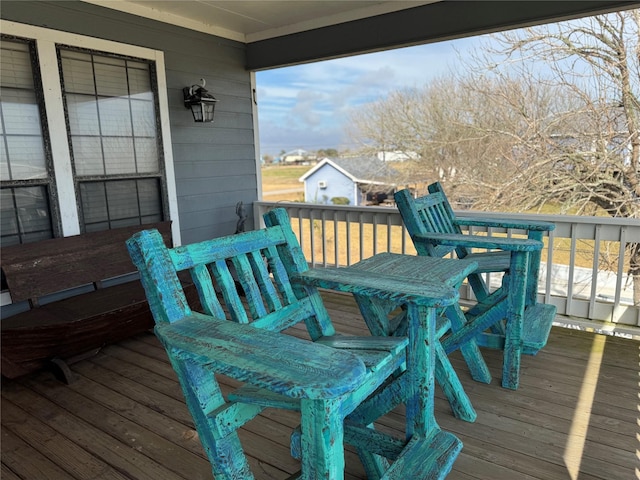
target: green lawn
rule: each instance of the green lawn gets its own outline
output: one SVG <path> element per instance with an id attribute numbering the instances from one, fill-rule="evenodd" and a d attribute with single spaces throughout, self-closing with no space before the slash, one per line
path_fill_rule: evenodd
<path id="1" fill-rule="evenodd" d="M 262 182 L 264 191 L 269 191 L 287 188 L 302 187 L 302 183 L 298 181 L 301 176 L 313 167 L 311 166 L 266 166 L 262 168 Z"/>

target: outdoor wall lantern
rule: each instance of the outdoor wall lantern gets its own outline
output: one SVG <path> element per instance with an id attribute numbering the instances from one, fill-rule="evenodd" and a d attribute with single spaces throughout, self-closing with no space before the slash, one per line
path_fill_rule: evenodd
<path id="1" fill-rule="evenodd" d="M 206 81 L 202 78 L 200 80 L 201 86 L 193 85 L 190 87 L 184 87 L 183 90 L 185 107 L 191 109 L 193 116 L 195 122 L 213 122 L 215 106 L 217 99 L 204 88 Z"/>

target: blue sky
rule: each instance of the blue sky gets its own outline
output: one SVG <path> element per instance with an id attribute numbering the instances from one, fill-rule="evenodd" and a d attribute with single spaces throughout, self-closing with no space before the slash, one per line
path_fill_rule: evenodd
<path id="1" fill-rule="evenodd" d="M 354 106 L 384 98 L 389 92 L 406 87 L 419 87 L 454 68 L 460 57 L 479 44 L 484 37 L 470 38 L 393 50 L 265 71 L 257 72 L 258 110 L 261 153 L 277 156 L 282 150 L 288 151 L 298 148 L 313 151 L 323 148 L 334 148 L 341 149 L 354 147 L 345 133 L 345 123 L 348 111 Z"/>

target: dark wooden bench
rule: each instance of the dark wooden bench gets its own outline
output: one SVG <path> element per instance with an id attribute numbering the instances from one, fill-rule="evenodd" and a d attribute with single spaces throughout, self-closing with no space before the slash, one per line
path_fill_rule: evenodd
<path id="1" fill-rule="evenodd" d="M 171 221 L 139 226 L 127 227 L 2 248 L 2 267 L 13 303 L 28 301 L 30 309 L 2 319 L 0 323 L 1 337 L 1 372 L 4 377 L 13 378 L 50 366 L 54 367 L 66 382 L 71 381 L 67 363 L 94 353 L 104 345 L 116 342 L 153 327 L 154 323 L 142 286 L 137 277 L 124 242 L 135 233 L 146 228 L 158 228 L 166 242 L 171 243 Z"/>

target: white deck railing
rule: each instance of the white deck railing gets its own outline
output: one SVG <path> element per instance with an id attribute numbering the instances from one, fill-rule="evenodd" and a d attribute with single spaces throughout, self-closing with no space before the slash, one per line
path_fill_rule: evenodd
<path id="1" fill-rule="evenodd" d="M 611 322 L 621 326 L 640 327 L 640 307 L 633 305 L 633 281 L 627 274 L 629 258 L 628 245 L 640 241 L 640 221 L 630 219 L 557 215 L 508 214 L 464 211 L 460 216 L 471 217 L 477 216 L 550 221 L 557 226 L 545 240 L 538 291 L 540 300 L 557 306 L 559 315 L 571 317 L 578 321 L 585 320 Z M 262 213 L 277 206 L 288 210 L 292 225 L 311 266 L 346 266 L 380 252 L 415 253 L 412 243 L 404 227 L 397 209 L 390 207 L 355 207 L 282 202 L 255 202 L 254 207 L 255 218 L 261 218 Z M 522 232 L 490 229 L 484 234 L 520 236 Z M 471 290 L 463 286 L 461 299 L 471 299 Z M 495 276 L 488 281 L 495 285 L 500 279 Z M 477 233 L 483 229 L 473 229 Z"/>

